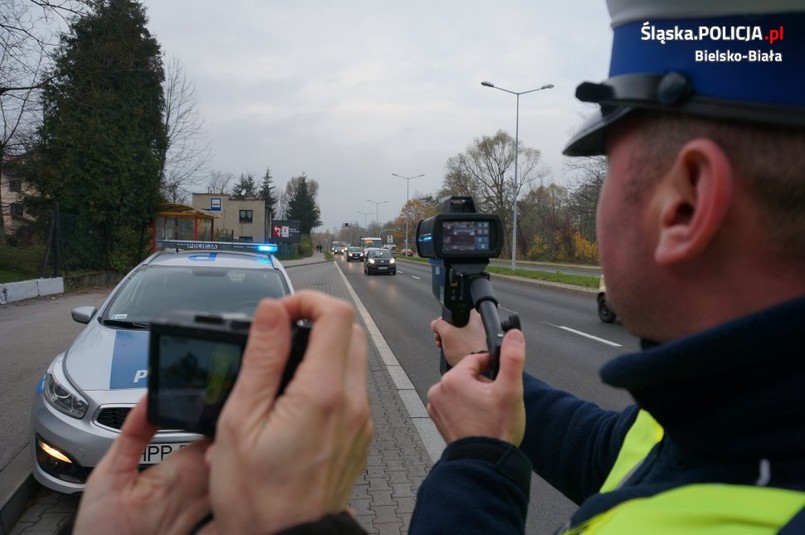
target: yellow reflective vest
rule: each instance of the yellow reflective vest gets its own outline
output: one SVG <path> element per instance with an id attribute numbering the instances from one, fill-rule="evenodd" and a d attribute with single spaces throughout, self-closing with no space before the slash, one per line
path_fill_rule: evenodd
<path id="1" fill-rule="evenodd" d="M 685 535 L 703 533 L 710 535 L 776 535 L 805 505 L 805 492 L 759 486 L 700 483 L 680 486 L 654 495 L 627 500 L 562 533 L 569 535 Z M 662 439 L 663 429 L 646 411 L 641 411 L 627 434 L 615 463 L 601 488 L 601 492 L 613 491 L 630 476 L 657 443 Z"/>

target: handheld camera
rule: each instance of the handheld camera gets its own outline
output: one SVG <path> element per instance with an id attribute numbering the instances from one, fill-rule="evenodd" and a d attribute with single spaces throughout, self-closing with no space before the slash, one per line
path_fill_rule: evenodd
<path id="1" fill-rule="evenodd" d="M 149 348 L 148 420 L 165 428 L 186 430 L 213 437 L 220 412 L 233 387 L 238 374 L 252 319 L 242 314 L 212 314 L 180 310 L 162 313 L 151 321 Z M 292 377 L 305 352 L 310 326 L 309 322 L 298 322 L 292 326 L 292 344 L 291 353 L 282 377 L 279 391 L 280 395 Z"/>
<path id="2" fill-rule="evenodd" d="M 468 323 L 471 310 L 475 308 L 481 316 L 487 338 L 487 347 L 492 357 L 491 374 L 493 379 L 497 373 L 502 339 L 506 331 L 512 328 L 519 328 L 519 317 L 513 316 L 501 324 L 497 309 L 498 303 L 485 269 L 490 259 L 500 256 L 503 244 L 503 230 L 499 215 L 476 213 L 473 198 L 454 196 L 445 201 L 440 214 L 421 221 L 417 224 L 416 243 L 419 256 L 429 258 L 432 270 L 432 292 L 442 306 L 442 317 L 454 326 L 463 327 Z M 443 354 L 440 367 L 443 374 L 449 368 Z"/>

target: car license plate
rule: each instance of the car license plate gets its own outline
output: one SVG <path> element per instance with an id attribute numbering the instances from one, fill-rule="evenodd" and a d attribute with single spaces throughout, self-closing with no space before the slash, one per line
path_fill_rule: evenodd
<path id="1" fill-rule="evenodd" d="M 388 269 L 387 266 L 381 266 L 377 268 L 380 270 L 386 270 Z"/>
<path id="2" fill-rule="evenodd" d="M 140 464 L 157 464 L 163 461 L 170 454 L 188 445 L 188 443 L 154 443 L 148 445 L 142 453 Z"/>

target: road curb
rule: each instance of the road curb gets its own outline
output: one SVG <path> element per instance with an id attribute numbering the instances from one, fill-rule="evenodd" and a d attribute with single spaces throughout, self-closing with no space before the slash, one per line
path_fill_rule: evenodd
<path id="1" fill-rule="evenodd" d="M 0 471 L 0 498 L 2 505 L 0 512 L 0 535 L 9 535 L 24 512 L 28 503 L 37 493 L 39 485 L 32 476 L 27 444 L 7 466 Z"/>

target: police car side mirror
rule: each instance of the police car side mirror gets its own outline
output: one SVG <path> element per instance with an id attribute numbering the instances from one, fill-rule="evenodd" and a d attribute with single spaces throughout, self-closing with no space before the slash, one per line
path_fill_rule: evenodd
<path id="1" fill-rule="evenodd" d="M 93 306 L 82 306 L 71 309 L 71 315 L 73 320 L 79 323 L 88 324 L 95 315 L 98 310 Z"/>

